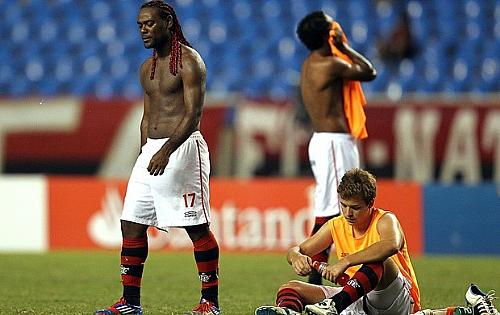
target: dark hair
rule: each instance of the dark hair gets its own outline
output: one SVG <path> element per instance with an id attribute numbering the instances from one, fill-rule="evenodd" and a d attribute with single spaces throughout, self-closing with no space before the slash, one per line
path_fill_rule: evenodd
<path id="1" fill-rule="evenodd" d="M 354 168 L 345 173 L 337 189 L 339 196 L 343 199 L 347 199 L 355 197 L 361 197 L 365 201 L 366 205 L 370 205 L 374 200 L 376 196 L 376 180 L 374 176 L 367 171 L 358 168 Z"/>
<path id="2" fill-rule="evenodd" d="M 189 43 L 185 38 L 175 12 L 173 8 L 169 5 L 161 0 L 155 0 L 143 4 L 140 9 L 147 8 L 154 8 L 158 9 L 161 19 L 167 19 L 170 15 L 173 20 L 173 25 L 171 45 L 171 55 L 169 65 L 169 69 L 171 74 L 176 75 L 178 71 L 178 64 L 182 69 L 182 56 L 181 43 L 190 47 L 192 46 Z M 154 78 L 157 58 L 157 53 L 155 49 L 153 52 L 153 62 L 152 62 L 150 78 L 151 80 Z"/>
<path id="3" fill-rule="evenodd" d="M 314 11 L 302 19 L 299 23 L 297 27 L 297 34 L 299 38 L 309 50 L 313 50 L 318 49 L 323 45 L 325 38 L 329 33 L 331 27 L 331 23 L 327 20 L 324 11 Z"/>

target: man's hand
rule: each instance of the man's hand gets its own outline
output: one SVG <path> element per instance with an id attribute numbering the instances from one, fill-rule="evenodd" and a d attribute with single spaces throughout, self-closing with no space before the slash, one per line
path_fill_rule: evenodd
<path id="1" fill-rule="evenodd" d="M 336 283 L 336 281 L 339 277 L 341 275 L 346 271 L 349 266 L 349 265 L 346 264 L 344 260 L 341 260 L 334 264 L 329 264 L 324 270 L 322 274 L 323 278 L 324 278 L 332 282 L 332 283 Z"/>
<path id="2" fill-rule="evenodd" d="M 311 272 L 312 268 L 312 259 L 308 256 L 298 253 L 291 259 L 291 264 L 294 271 L 296 273 L 299 275 L 304 276 L 308 275 Z"/>
<path id="3" fill-rule="evenodd" d="M 330 36 L 333 37 L 333 42 L 334 46 L 342 52 L 346 51 L 347 43 L 343 40 L 344 34 L 342 30 L 338 28 L 335 29 L 330 31 Z"/>
<path id="4" fill-rule="evenodd" d="M 151 159 L 147 169 L 151 175 L 155 176 L 163 174 L 166 166 L 168 163 L 170 154 L 167 154 L 165 149 L 161 148 Z"/>

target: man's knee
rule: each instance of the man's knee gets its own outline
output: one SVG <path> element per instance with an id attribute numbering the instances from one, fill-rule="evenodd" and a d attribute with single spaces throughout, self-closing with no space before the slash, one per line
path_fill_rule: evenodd
<path id="1" fill-rule="evenodd" d="M 124 238 L 133 239 L 141 238 L 146 237 L 147 233 L 148 226 L 145 225 L 132 222 L 123 220 L 121 220 L 121 225 L 122 235 Z"/>
<path id="2" fill-rule="evenodd" d="M 192 241 L 197 241 L 209 234 L 210 230 L 208 224 L 200 224 L 202 225 L 189 226 L 185 227 L 186 233 L 187 231 L 188 235 Z"/>
<path id="3" fill-rule="evenodd" d="M 277 300 L 281 296 L 286 295 L 290 295 L 290 291 L 300 300 L 303 305 L 317 303 L 325 298 L 325 293 L 321 287 L 316 285 L 312 285 L 308 283 L 301 281 L 295 280 L 291 280 L 280 287 L 277 294 Z"/>
<path id="4" fill-rule="evenodd" d="M 291 280 L 281 286 L 278 291 L 280 291 L 286 289 L 291 289 L 295 291 L 300 294 L 303 291 L 305 283 L 301 281 L 297 280 Z"/>
<path id="5" fill-rule="evenodd" d="M 399 269 L 395 262 L 390 258 L 389 258 L 384 261 L 383 266 L 383 270 L 382 277 L 379 282 L 375 289 L 380 290 L 384 289 L 389 285 L 397 278 L 399 273 Z"/>

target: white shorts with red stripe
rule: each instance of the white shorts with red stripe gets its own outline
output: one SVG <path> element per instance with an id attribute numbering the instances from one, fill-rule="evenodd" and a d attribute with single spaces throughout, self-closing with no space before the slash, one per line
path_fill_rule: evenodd
<path id="1" fill-rule="evenodd" d="M 150 175 L 147 168 L 152 157 L 169 138 L 157 139 L 148 138 L 136 162 L 129 180 L 121 219 L 124 220 L 151 226 L 167 231 L 169 227 L 182 227 L 210 223 L 209 184 L 210 165 L 208 147 L 201 133 L 196 131 L 175 151 L 171 155 L 168 163 L 163 174 L 155 176 Z"/>
<path id="2" fill-rule="evenodd" d="M 314 199 L 314 210 L 313 212 L 315 217 L 324 217 L 337 215 L 341 212 L 337 193 L 337 187 L 343 175 L 349 170 L 360 166 L 358 149 L 355 140 L 350 134 L 325 132 L 315 132 L 310 140 L 308 150 L 311 167 L 315 178 L 316 184 Z"/>

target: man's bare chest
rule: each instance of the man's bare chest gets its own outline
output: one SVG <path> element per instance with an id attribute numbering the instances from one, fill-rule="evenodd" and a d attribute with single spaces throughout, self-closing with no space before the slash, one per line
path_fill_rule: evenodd
<path id="1" fill-rule="evenodd" d="M 155 70 L 155 75 L 153 79 L 147 78 L 144 81 L 144 92 L 150 96 L 163 96 L 174 95 L 182 91 L 182 80 L 180 74 L 178 74 L 175 76 L 169 72 L 168 67 L 165 69 L 160 68 Z"/>

